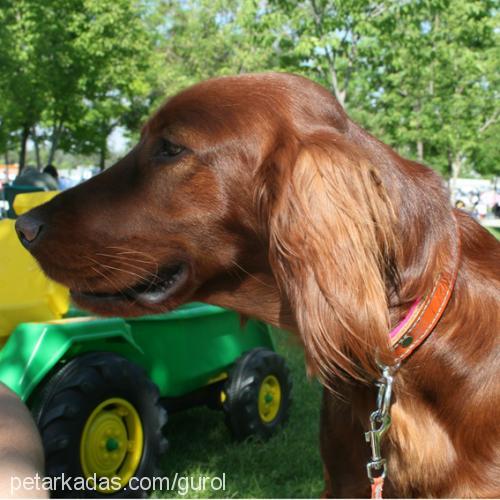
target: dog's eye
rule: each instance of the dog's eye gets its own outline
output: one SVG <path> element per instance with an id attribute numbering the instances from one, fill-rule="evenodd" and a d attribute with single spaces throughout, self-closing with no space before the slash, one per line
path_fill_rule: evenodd
<path id="1" fill-rule="evenodd" d="M 185 149 L 183 146 L 173 143 L 163 138 L 160 149 L 157 154 L 156 157 L 161 160 L 167 160 L 175 157 L 181 154 Z"/>

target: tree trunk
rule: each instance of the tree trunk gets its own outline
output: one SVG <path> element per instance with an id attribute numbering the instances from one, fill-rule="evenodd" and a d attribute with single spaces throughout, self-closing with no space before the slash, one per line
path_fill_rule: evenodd
<path id="1" fill-rule="evenodd" d="M 52 164 L 54 160 L 55 154 L 57 150 L 62 130 L 63 126 L 62 120 L 59 120 L 59 123 L 54 124 L 51 136 L 51 143 L 49 151 L 48 159 L 47 160 L 47 164 Z"/>
<path id="2" fill-rule="evenodd" d="M 447 171 L 449 178 L 450 180 L 452 176 L 452 154 L 450 149 L 448 149 L 447 152 Z"/>
<path id="3" fill-rule="evenodd" d="M 417 125 L 416 127 L 418 135 L 423 136 L 421 124 L 421 120 L 422 104 L 420 98 L 414 106 L 414 111 L 417 121 Z M 420 137 L 416 142 L 417 156 L 417 160 L 423 164 L 424 158 L 424 145 L 423 141 Z"/>
<path id="4" fill-rule="evenodd" d="M 337 98 L 342 107 L 345 107 L 345 104 L 347 96 L 347 90 L 345 89 L 337 92 Z"/>
<path id="5" fill-rule="evenodd" d="M 41 158 L 40 153 L 39 141 L 37 136 L 36 133 L 36 127 L 32 127 L 31 132 L 32 139 L 34 144 L 36 160 L 37 168 L 39 170 L 41 170 L 42 166 Z"/>
<path id="6" fill-rule="evenodd" d="M 56 150 L 56 142 L 53 140 L 50 147 L 49 152 L 48 158 L 47 159 L 47 163 L 48 165 L 53 163 Z"/>
<path id="7" fill-rule="evenodd" d="M 459 176 L 460 175 L 463 164 L 463 155 L 459 152 L 457 152 L 454 157 L 452 163 L 452 176 L 455 181 Z"/>
<path id="8" fill-rule="evenodd" d="M 5 150 L 4 156 L 5 168 L 5 180 L 8 184 L 9 180 L 9 167 L 10 163 L 9 158 L 9 154 L 8 150 Z"/>
<path id="9" fill-rule="evenodd" d="M 454 188 L 453 175 L 452 176 L 453 170 L 452 164 L 453 162 L 452 157 L 452 153 L 450 149 L 448 149 L 447 152 L 447 163 L 448 183 L 448 187 L 450 195 L 453 199 Z"/>
<path id="10" fill-rule="evenodd" d="M 448 166 L 450 170 L 449 188 L 452 198 L 455 190 L 456 181 L 460 175 L 463 164 L 464 157 L 461 152 L 457 152 L 453 157 L 451 151 L 448 151 Z"/>
<path id="11" fill-rule="evenodd" d="M 105 169 L 105 165 L 107 154 L 107 142 L 106 140 L 101 143 L 101 145 L 99 153 L 99 168 L 101 172 Z"/>
<path id="12" fill-rule="evenodd" d="M 24 125 L 22 130 L 21 137 L 21 141 L 19 157 L 19 173 L 22 173 L 21 172 L 25 166 L 26 160 L 27 142 L 29 137 L 30 131 L 30 127 L 26 125 Z"/>
<path id="13" fill-rule="evenodd" d="M 423 163 L 424 161 L 424 144 L 422 140 L 418 140 L 417 143 L 417 158 L 419 162 Z"/>
<path id="14" fill-rule="evenodd" d="M 113 123 L 110 124 L 104 121 L 101 124 L 101 142 L 99 152 L 99 167 L 100 171 L 104 170 L 106 166 L 106 162 L 108 150 L 108 146 L 107 141 L 109 136 L 117 124 Z"/>

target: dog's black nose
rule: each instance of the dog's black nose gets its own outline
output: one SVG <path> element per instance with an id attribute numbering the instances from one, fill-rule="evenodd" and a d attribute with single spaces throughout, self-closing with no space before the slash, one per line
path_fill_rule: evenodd
<path id="1" fill-rule="evenodd" d="M 43 228 L 43 224 L 32 215 L 27 214 L 19 217 L 16 222 L 15 227 L 16 231 L 21 242 L 28 250 L 40 235 Z"/>

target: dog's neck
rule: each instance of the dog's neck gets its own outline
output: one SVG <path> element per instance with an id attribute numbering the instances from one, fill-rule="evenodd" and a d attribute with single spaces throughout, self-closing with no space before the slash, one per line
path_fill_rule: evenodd
<path id="1" fill-rule="evenodd" d="M 417 299 L 429 293 L 441 273 L 455 267 L 456 249 L 460 238 L 447 191 L 444 186 L 444 181 L 435 173 L 426 167 L 412 162 L 405 161 L 396 168 L 393 183 L 388 189 L 397 189 L 398 193 L 389 196 L 405 201 L 397 206 L 397 226 L 395 230 L 398 236 L 397 241 L 401 243 L 399 250 L 399 258 L 396 266 L 397 282 L 386 279 L 388 303 L 391 315 L 391 327 L 399 321 Z"/>
<path id="2" fill-rule="evenodd" d="M 331 278 L 321 275 L 322 269 L 326 272 L 335 269 L 337 261 L 326 255 L 321 263 L 322 257 L 304 259 L 304 266 L 315 265 L 309 277 L 304 275 L 300 264 L 293 271 L 285 258 L 279 261 L 283 272 L 276 272 L 276 267 L 269 263 L 267 243 L 263 242 L 259 260 L 253 256 L 247 261 L 242 260 L 234 275 L 219 277 L 199 291 L 197 298 L 236 310 L 245 315 L 259 318 L 278 327 L 299 333 L 305 345 L 311 337 L 315 338 L 316 332 L 305 333 L 304 328 L 314 328 L 320 323 L 325 336 L 316 348 L 328 348 L 328 344 L 332 342 L 332 349 L 336 349 L 335 344 L 341 341 L 334 331 L 347 314 L 366 314 L 366 323 L 358 322 L 345 326 L 352 331 L 345 337 L 349 343 L 353 335 L 358 338 L 361 346 L 366 342 L 364 336 L 370 336 L 371 319 L 363 301 L 373 303 L 374 296 L 359 300 L 364 294 L 362 287 L 370 287 L 369 277 L 364 281 L 353 282 L 357 290 L 349 290 L 350 276 L 343 275 Z M 385 307 L 388 320 L 385 327 L 379 327 L 378 340 L 372 340 L 375 350 L 382 349 L 390 329 L 399 322 L 416 299 L 426 294 L 432 287 L 441 269 L 447 265 L 456 234 L 450 205 L 440 177 L 425 167 L 402 159 L 379 173 L 383 184 L 392 205 L 393 213 L 391 232 L 393 236 L 385 239 L 398 246 L 392 249 L 386 247 L 383 251 L 392 252 L 392 259 L 386 258 L 382 287 L 375 297 L 380 305 L 371 307 L 380 314 Z M 351 311 L 338 312 L 335 307 L 335 296 L 330 303 L 329 293 L 351 294 L 359 302 L 345 303 L 343 307 L 352 307 Z M 303 251 L 315 242 L 307 234 L 307 221 L 304 227 L 305 239 L 294 243 Z M 324 234 L 335 246 L 337 234 Z M 312 286 L 310 280 L 320 280 L 309 292 L 305 289 Z M 287 234 L 282 234 L 279 239 L 288 245 Z M 319 299 L 323 305 L 310 302 Z M 345 285 L 341 285 L 338 280 L 346 281 Z M 366 359 L 365 369 L 371 362 Z"/>

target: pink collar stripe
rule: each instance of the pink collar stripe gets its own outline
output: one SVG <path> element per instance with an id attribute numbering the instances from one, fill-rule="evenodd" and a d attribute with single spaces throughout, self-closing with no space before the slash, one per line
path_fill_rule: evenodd
<path id="1" fill-rule="evenodd" d="M 392 340 L 397 337 L 400 332 L 412 319 L 415 312 L 421 301 L 421 298 L 418 298 L 413 304 L 408 312 L 404 318 L 389 334 L 390 339 Z"/>

